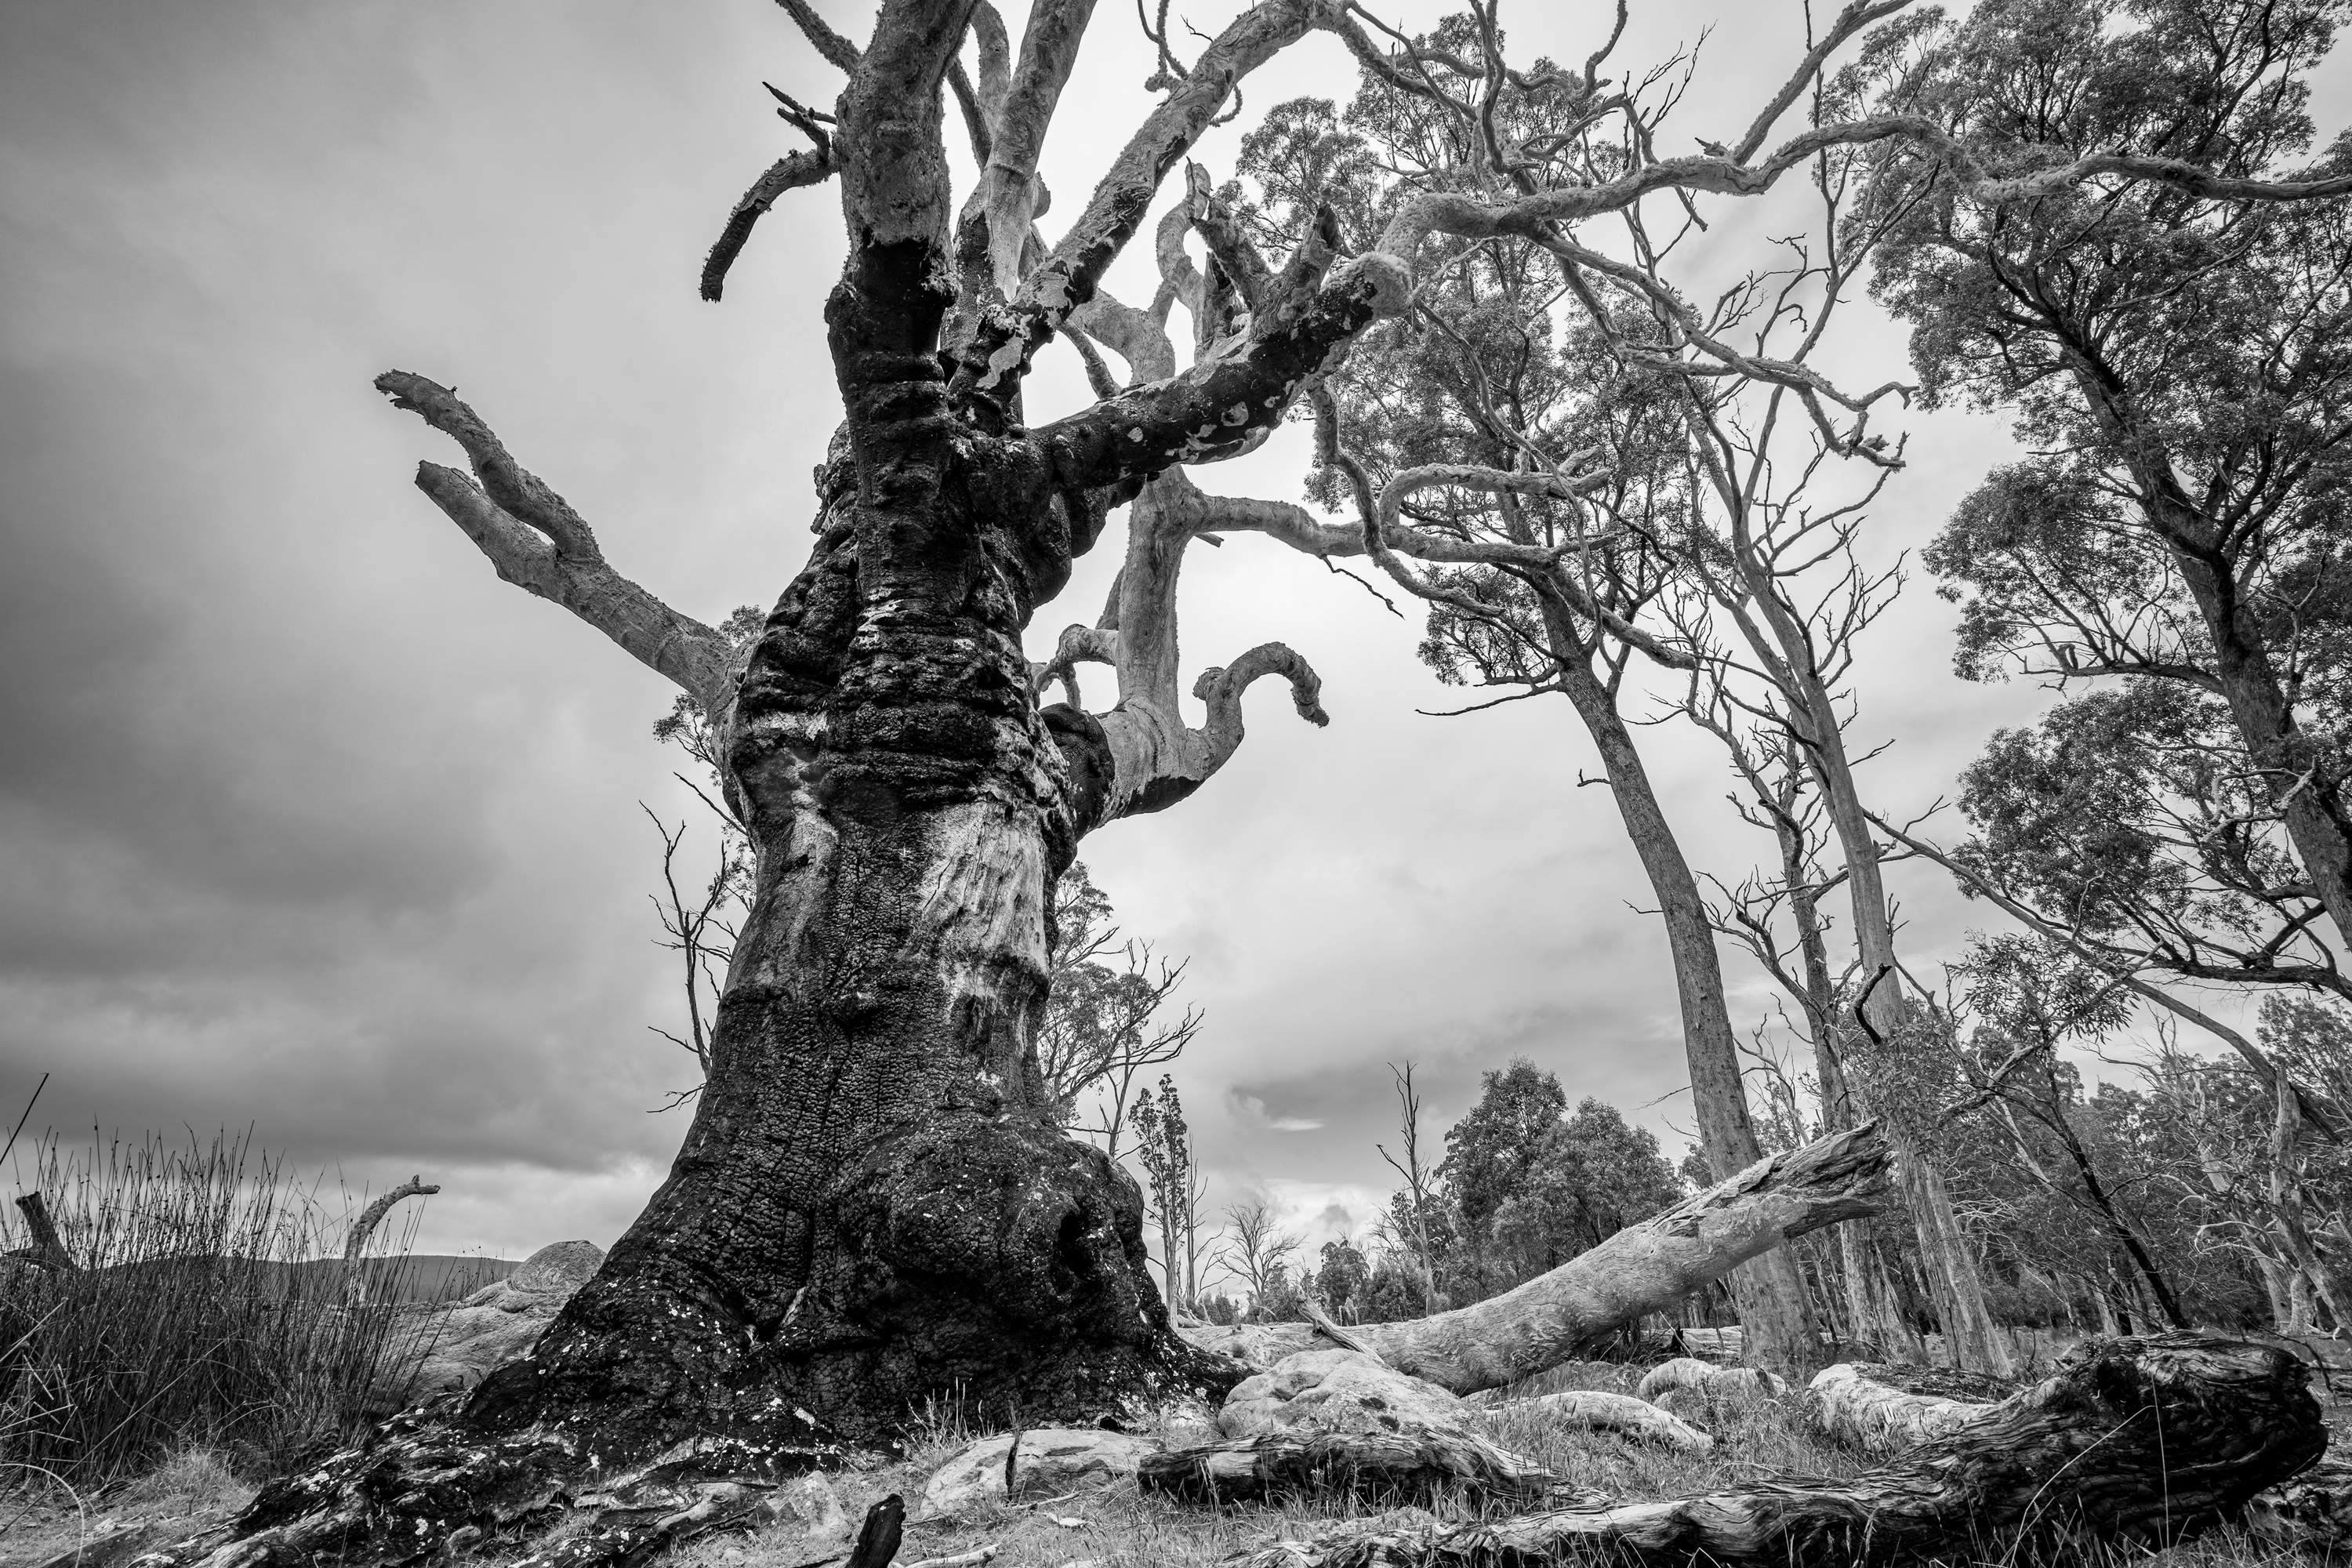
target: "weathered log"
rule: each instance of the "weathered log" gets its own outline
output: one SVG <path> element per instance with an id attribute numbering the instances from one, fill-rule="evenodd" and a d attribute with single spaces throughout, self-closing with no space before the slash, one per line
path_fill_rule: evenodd
<path id="1" fill-rule="evenodd" d="M 1885 1202 L 1891 1154 L 1874 1121 L 1758 1163 L 1727 1181 L 1613 1236 L 1559 1268 L 1487 1301 L 1415 1320 L 1353 1327 L 1365 1347 L 1394 1368 L 1460 1394 L 1506 1385 L 1553 1367 L 1628 1322 L 1669 1307 L 1709 1282 L 1787 1240 L 1831 1224 L 1875 1213 Z M 1312 1324 L 1244 1325 L 1190 1334 L 1194 1342 L 1265 1370 L 1289 1354 L 1316 1346 L 1319 1332 Z"/>
<path id="2" fill-rule="evenodd" d="M 1636 1387 L 1635 1397 L 1653 1402 L 1675 1389 L 1692 1388 L 1716 1398 L 1750 1398 L 1777 1396 L 1788 1391 L 1786 1380 L 1772 1373 L 1742 1367 L 1724 1367 L 1688 1356 L 1673 1359 L 1648 1371 Z"/>
<path id="3" fill-rule="evenodd" d="M 1458 1491 L 1522 1502 L 1542 1498 L 1560 1484 L 1558 1476 L 1464 1429 L 1412 1426 L 1395 1432 L 1277 1430 L 1245 1438 L 1173 1449 L 1145 1458 L 1137 1470 L 1139 1485 L 1196 1501 L 1231 1501 L 1289 1493 L 1347 1491 L 1375 1500 L 1410 1500 Z"/>
<path id="4" fill-rule="evenodd" d="M 79 1268 L 68 1252 L 38 1190 L 20 1195 L 15 1202 L 24 1216 L 32 1245 L 11 1255 L 41 1268 L 58 1272 L 72 1272 Z"/>
<path id="5" fill-rule="evenodd" d="M 2324 1451 L 2327 1435 L 2295 1359 L 2276 1348 L 2189 1333 L 2154 1339 L 2087 1341 L 2067 1355 L 2056 1375 L 1996 1405 L 1980 1419 L 1853 1479 L 1760 1480 L 1689 1498 L 1593 1509 L 1554 1510 L 1462 1526 L 1353 1524 L 1243 1554 L 1251 1568 L 1490 1568 L 1552 1562 L 1588 1549 L 1634 1563 L 1785 1568 L 1788 1563 L 1883 1564 L 2027 1557 L 2084 1534 L 2140 1543 L 2181 1539 L 2236 1514 L 2261 1492 L 2306 1469 Z"/>
<path id="6" fill-rule="evenodd" d="M 1578 1390 L 1549 1394 L 1500 1406 L 1501 1410 L 1538 1410 L 1562 1425 L 1609 1431 L 1656 1442 L 1684 1452 L 1703 1453 L 1714 1447 L 1714 1438 L 1669 1412 L 1636 1396 L 1594 1390 Z"/>
<path id="7" fill-rule="evenodd" d="M 1993 1404 L 1906 1390 L 1873 1374 L 1876 1369 L 1843 1363 L 1822 1371 L 1810 1383 L 1805 1402 L 1808 1417 L 1824 1437 L 1865 1453 L 1895 1452 L 1948 1436 L 1987 1417 L 1997 1407 Z"/>
<path id="8" fill-rule="evenodd" d="M 2271 1547 L 2333 1557 L 2352 1547 L 2352 1462 L 2327 1457 L 2293 1479 L 2260 1494 L 2247 1507 L 2243 1522 L 2250 1534 Z"/>
<path id="9" fill-rule="evenodd" d="M 1810 1418 L 1825 1437 L 1864 1452 L 1893 1453 L 1948 1435 L 1991 1414 L 1998 1403 L 1954 1396 L 1979 1394 L 1993 1380 L 1944 1369 L 1845 1364 L 1825 1370 L 1814 1379 L 1806 1399 Z M 2258 1494 L 2246 1508 L 2243 1524 L 2259 1541 L 2280 1549 L 2325 1554 L 2352 1549 L 2352 1462 L 2325 1458 L 2297 1477 Z"/>

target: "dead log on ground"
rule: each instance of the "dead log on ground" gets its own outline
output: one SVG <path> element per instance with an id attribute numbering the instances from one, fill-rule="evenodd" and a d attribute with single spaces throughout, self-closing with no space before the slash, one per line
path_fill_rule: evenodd
<path id="1" fill-rule="evenodd" d="M 2259 1495 L 2247 1508 L 2243 1523 L 2250 1533 L 2267 1546 L 2336 1559 L 2352 1546 L 2352 1464 L 2339 1458 L 2325 1458 L 2300 1475 Z"/>
<path id="2" fill-rule="evenodd" d="M 1906 1390 L 1877 1375 L 1882 1369 L 1843 1363 L 1815 1375 L 1804 1400 L 1809 1419 L 1824 1438 L 1864 1453 L 1895 1453 L 1951 1434 L 1987 1417 L 1997 1405 Z"/>
<path id="3" fill-rule="evenodd" d="M 1999 1404 L 1963 1397 L 1995 1381 L 1948 1369 L 1843 1364 L 1825 1370 L 1814 1379 L 1806 1397 L 1809 1416 L 1824 1437 L 1865 1453 L 1891 1454 L 1943 1436 L 1990 1415 Z M 2326 1458 L 2290 1480 L 2262 1492 L 2246 1508 L 2243 1524 L 2265 1546 L 2323 1554 L 2352 1550 L 2352 1462 Z"/>
<path id="4" fill-rule="evenodd" d="M 1683 1388 L 1696 1389 L 1715 1399 L 1749 1399 L 1776 1397 L 1787 1392 L 1787 1381 L 1771 1372 L 1742 1367 L 1725 1367 L 1691 1357 L 1677 1357 L 1651 1369 L 1643 1375 L 1634 1393 L 1638 1399 L 1654 1402 L 1669 1392 Z"/>
<path id="5" fill-rule="evenodd" d="M 1714 1447 L 1712 1436 L 1650 1402 L 1632 1395 L 1592 1390 L 1576 1390 L 1541 1395 L 1494 1407 L 1498 1412 L 1519 1410 L 1537 1411 L 1562 1425 L 1602 1430 L 1658 1443 L 1683 1452 L 1704 1453 Z"/>
<path id="6" fill-rule="evenodd" d="M 1885 1201 L 1891 1154 L 1874 1121 L 1759 1162 L 1728 1180 L 1612 1237 L 1559 1268 L 1491 1300 L 1416 1320 L 1353 1326 L 1350 1332 L 1388 1365 L 1462 1395 L 1517 1382 L 1558 1364 L 1630 1321 L 1667 1308 L 1739 1265 L 1793 1237 L 1837 1222 L 1877 1213 Z M 1194 1343 L 1240 1358 L 1260 1371 L 1318 1342 L 1320 1331 L 1309 1323 L 1189 1331 Z"/>
<path id="7" fill-rule="evenodd" d="M 1542 1512 L 1464 1526 L 1353 1524 L 1244 1554 L 1249 1568 L 1489 1568 L 1551 1562 L 1588 1550 L 1632 1563 L 1682 1565 L 1706 1561 L 1729 1568 L 1786 1568 L 1787 1563 L 1887 1564 L 2029 1558 L 2082 1534 L 2139 1543 L 2180 1539 L 2235 1515 L 2260 1493 L 2305 1470 L 2326 1448 L 2326 1432 L 2295 1358 L 2275 1348 L 2189 1333 L 2154 1339 L 2089 1341 L 2068 1354 L 2054 1376 L 1994 1406 L 1983 1418 L 1851 1479 L 1761 1480 L 1681 1500 Z"/>
<path id="8" fill-rule="evenodd" d="M 1290 1493 L 1351 1491 L 1362 1497 L 1401 1501 L 1421 1500 L 1456 1490 L 1524 1503 L 1541 1499 L 1559 1486 L 1558 1476 L 1468 1431 L 1410 1426 L 1395 1433 L 1279 1430 L 1230 1441 L 1173 1449 L 1144 1458 L 1137 1471 L 1139 1485 L 1194 1501 L 1234 1501 Z"/>

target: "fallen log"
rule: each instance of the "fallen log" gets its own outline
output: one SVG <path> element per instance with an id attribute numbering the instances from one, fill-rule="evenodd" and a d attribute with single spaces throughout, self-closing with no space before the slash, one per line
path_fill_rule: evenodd
<path id="1" fill-rule="evenodd" d="M 1558 1364 L 1629 1322 L 1672 1306 L 1710 1281 L 1790 1238 L 1837 1222 L 1877 1213 L 1885 1201 L 1891 1153 L 1873 1121 L 1764 1161 L 1647 1220 L 1619 1232 L 1559 1268 L 1486 1301 L 1415 1320 L 1353 1326 L 1349 1332 L 1366 1350 L 1398 1370 L 1462 1395 L 1517 1382 Z M 1192 1343 L 1234 1356 L 1261 1372 L 1298 1351 L 1315 1348 L 1322 1334 L 1312 1323 L 1186 1327 Z"/>
<path id="2" fill-rule="evenodd" d="M 1546 1394 L 1494 1407 L 1498 1411 L 1536 1410 L 1565 1426 L 1608 1431 L 1661 1444 L 1685 1453 L 1702 1453 L 1713 1449 L 1714 1438 L 1673 1414 L 1636 1396 L 1594 1390 L 1574 1390 Z"/>
<path id="3" fill-rule="evenodd" d="M 2266 1546 L 2336 1560 L 2352 1545 L 2352 1463 L 2328 1457 L 2287 1482 L 2259 1494 L 2247 1507 L 2243 1522 L 2249 1533 Z"/>
<path id="4" fill-rule="evenodd" d="M 1725 1367 L 1691 1357 L 1677 1357 L 1651 1369 L 1641 1380 L 1634 1394 L 1638 1399 L 1654 1402 L 1671 1391 L 1685 1388 L 1696 1389 L 1714 1399 L 1747 1399 L 1776 1397 L 1787 1392 L 1786 1381 L 1774 1373 L 1742 1367 Z"/>
<path id="5" fill-rule="evenodd" d="M 1824 1438 L 1864 1453 L 1891 1453 L 1948 1436 L 1989 1415 L 1997 1405 L 1906 1390 L 1881 1378 L 1880 1369 L 1843 1363 L 1822 1371 L 1812 1379 L 1804 1399 L 1808 1419 Z"/>
<path id="6" fill-rule="evenodd" d="M 1395 1432 L 1278 1430 L 1234 1440 L 1171 1449 L 1144 1458 L 1136 1472 L 1139 1485 L 1192 1501 L 1235 1501 L 1296 1493 L 1349 1490 L 1363 1498 L 1396 1501 L 1423 1500 L 1457 1491 L 1523 1503 L 1541 1499 L 1559 1487 L 1559 1477 L 1466 1430 L 1409 1426 Z"/>
<path id="7" fill-rule="evenodd" d="M 1590 1552 L 1624 1562 L 1681 1565 L 1705 1561 L 1732 1568 L 1786 1568 L 1787 1563 L 1887 1564 L 2026 1558 L 2084 1535 L 2148 1544 L 2181 1539 L 2236 1514 L 2259 1494 L 2305 1469 L 2325 1449 L 2327 1435 L 2296 1359 L 2277 1348 L 2192 1334 L 2086 1342 L 2069 1353 L 2053 1377 L 1995 1405 L 1979 1419 L 1853 1479 L 1760 1480 L 1689 1498 L 1594 1509 L 1557 1510 L 1465 1525 L 1358 1523 L 1241 1554 L 1249 1568 L 1485 1568 L 1552 1562 Z"/>

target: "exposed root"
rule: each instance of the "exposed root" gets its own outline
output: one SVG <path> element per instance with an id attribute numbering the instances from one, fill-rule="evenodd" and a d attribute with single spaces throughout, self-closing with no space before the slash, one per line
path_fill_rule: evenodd
<path id="1" fill-rule="evenodd" d="M 233 1523 L 140 1556 L 133 1568 L 287 1568 L 330 1561 L 343 1568 L 399 1568 L 500 1539 L 522 1545 L 568 1521 L 578 1526 L 517 1559 L 517 1568 L 590 1568 L 640 1563 L 681 1542 L 719 1531 L 755 1528 L 787 1516 L 781 1483 L 847 1454 L 838 1444 L 749 1444 L 727 1439 L 678 1446 L 637 1468 L 605 1477 L 576 1437 L 539 1431 L 506 1438 L 475 1438 L 454 1425 L 414 1413 L 387 1423 L 366 1445 L 337 1454 L 314 1470 L 271 1483 Z"/>

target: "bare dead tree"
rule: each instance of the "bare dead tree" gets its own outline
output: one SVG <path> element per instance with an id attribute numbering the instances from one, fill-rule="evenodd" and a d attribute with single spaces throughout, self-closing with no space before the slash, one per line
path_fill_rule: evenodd
<path id="1" fill-rule="evenodd" d="M 737 204 L 703 268 L 702 292 L 717 298 L 772 204 L 795 187 L 837 183 L 848 257 L 824 312 L 844 417 L 816 480 L 811 553 L 742 653 L 718 628 L 667 605 L 610 563 L 591 524 L 444 384 L 396 370 L 377 386 L 466 454 L 467 469 L 425 462 L 415 482 L 506 580 L 568 610 L 696 700 L 721 741 L 723 801 L 752 840 L 756 888 L 709 1040 L 710 1070 L 669 1179 L 525 1360 L 491 1374 L 457 1414 L 395 1429 L 241 1518 L 241 1557 L 293 1561 L 395 1541 L 410 1558 L 472 1531 L 547 1523 L 554 1496 L 598 1514 L 562 1551 L 579 1567 L 651 1555 L 685 1536 L 752 1518 L 763 1479 L 902 1426 L 921 1400 L 954 1386 L 976 1411 L 1085 1421 L 1165 1377 L 1216 1376 L 1180 1341 L 1142 1266 L 1135 1193 L 1101 1153 L 1063 1137 L 1034 1058 L 1050 886 L 1089 831 L 1180 802 L 1234 755 L 1245 687 L 1277 675 L 1307 718 L 1321 714 L 1314 670 L 1285 644 L 1264 644 L 1195 680 L 1201 722 L 1181 712 L 1174 637 L 1175 561 L 1222 509 L 1192 509 L 1179 468 L 1244 450 L 1381 322 L 1403 317 L 1453 242 L 1543 233 L 1675 193 L 1759 194 L 1830 147 L 1905 137 L 1979 196 L 2019 199 L 2100 175 L 2238 191 L 2255 183 L 2154 157 L 2105 154 L 2019 174 L 1986 169 L 1941 125 L 1904 115 L 1807 128 L 1773 144 L 1777 125 L 1822 61 L 1905 0 L 1849 5 L 1734 147 L 1671 158 L 1645 146 L 1599 179 L 1504 145 L 1505 129 L 1338 0 L 1259 0 L 1156 79 L 1152 101 L 1057 238 L 1042 232 L 1037 157 L 1093 12 L 1089 0 L 1037 0 L 1016 49 L 985 0 L 883 0 L 862 46 L 790 0 L 784 9 L 846 80 L 829 112 L 781 101 L 807 146 L 773 163 Z M 1250 72 L 1314 30 L 1479 129 L 1479 154 L 1353 238 L 1319 221 L 1245 310 L 1205 277 L 1190 364 L 1163 364 L 1139 342 L 1124 386 L 1101 374 L 1094 405 L 1032 425 L 1023 391 L 1036 357 L 1058 341 L 1113 347 L 1139 316 L 1103 292 L 1105 271 L 1146 224 L 1159 184 L 1227 111 Z M 1128 560 L 1115 633 L 1119 702 L 1100 711 L 1036 700 L 1020 637 L 1130 500 Z M 1597 68 L 1509 73 L 1496 41 L 1474 76 L 1556 95 L 1554 127 L 1603 99 Z M 982 174 L 958 201 L 945 144 L 951 95 Z M 1348 532 L 1391 574 L 1393 506 Z"/>
<path id="2" fill-rule="evenodd" d="M 1106 1153 L 1118 1159 L 1138 1084 L 1148 1082 L 1150 1071 L 1174 1062 L 1197 1036 L 1204 1020 L 1198 1009 L 1188 1005 L 1171 1016 L 1171 1004 L 1183 978 L 1184 964 L 1159 958 L 1149 942 L 1121 937 L 1109 922 L 1109 901 L 1092 883 L 1082 864 L 1074 864 L 1055 884 L 1048 948 L 1049 989 L 1034 1048 L 1044 1087 L 1059 1122 L 1101 1139 Z"/>
<path id="3" fill-rule="evenodd" d="M 1375 1144 L 1384 1162 L 1404 1180 L 1409 1205 L 1410 1243 L 1420 1277 L 1424 1312 L 1438 1310 L 1434 1262 L 1428 1225 L 1428 1210 L 1433 1200 L 1434 1172 L 1423 1162 L 1421 1151 L 1422 1100 L 1414 1079 L 1415 1064 L 1410 1060 L 1401 1065 L 1389 1063 L 1399 1104 L 1399 1131 L 1403 1155 L 1402 1162 L 1382 1145 Z"/>
<path id="4" fill-rule="evenodd" d="M 1223 1238 L 1211 1258 L 1247 1289 L 1254 1303 L 1264 1301 L 1276 1275 L 1297 1255 L 1302 1244 L 1298 1236 L 1279 1229 L 1276 1211 L 1265 1199 L 1256 1199 L 1228 1208 L 1223 1228 Z"/>
<path id="5" fill-rule="evenodd" d="M 674 829 L 641 802 L 640 805 L 662 839 L 662 891 L 651 896 L 662 931 L 661 946 L 680 955 L 688 1033 L 685 1037 L 653 1024 L 647 1027 L 692 1057 L 703 1076 L 709 1072 L 711 1035 L 716 1007 L 740 929 L 740 911 L 747 907 L 751 863 L 740 836 L 721 832 L 719 861 L 698 895 L 690 897 L 681 887 L 677 859 L 688 828 L 683 820 Z M 674 1094 L 667 1110 L 689 1100 L 700 1091 L 698 1088 Z"/>

